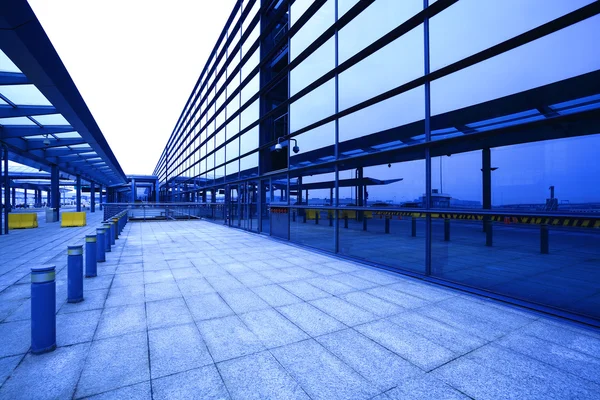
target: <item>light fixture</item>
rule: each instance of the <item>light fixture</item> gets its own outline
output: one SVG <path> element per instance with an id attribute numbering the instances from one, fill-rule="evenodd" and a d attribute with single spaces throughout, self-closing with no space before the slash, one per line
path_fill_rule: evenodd
<path id="1" fill-rule="evenodd" d="M 51 143 L 51 142 L 48 137 L 48 135 L 46 135 L 45 140 L 44 138 L 43 143 L 46 147 L 50 145 Z"/>

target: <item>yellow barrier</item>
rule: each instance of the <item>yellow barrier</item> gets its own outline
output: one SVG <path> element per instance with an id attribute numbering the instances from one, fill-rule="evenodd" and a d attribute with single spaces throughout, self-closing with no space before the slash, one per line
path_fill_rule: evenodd
<path id="1" fill-rule="evenodd" d="M 61 227 L 75 227 L 86 226 L 86 212 L 62 212 Z"/>
<path id="2" fill-rule="evenodd" d="M 310 209 L 306 209 L 306 219 L 308 220 L 312 220 L 316 219 L 316 215 L 318 211 L 319 210 Z"/>
<path id="3" fill-rule="evenodd" d="M 9 229 L 19 229 L 36 228 L 38 227 L 37 214 L 35 213 L 11 213 L 8 215 Z"/>

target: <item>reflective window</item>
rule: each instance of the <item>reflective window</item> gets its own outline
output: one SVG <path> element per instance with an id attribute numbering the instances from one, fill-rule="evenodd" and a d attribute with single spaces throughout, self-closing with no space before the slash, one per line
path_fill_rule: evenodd
<path id="1" fill-rule="evenodd" d="M 383 149 L 397 147 L 401 147 L 411 144 L 424 141 L 424 126 L 420 124 L 410 124 L 418 121 L 422 121 L 425 116 L 425 98 L 424 87 L 419 87 L 380 102 L 339 119 L 339 141 L 342 142 L 367 136 L 368 138 L 361 141 L 360 145 Z M 387 133 L 389 129 L 406 126 L 406 128 Z M 349 151 L 354 149 L 345 149 L 341 152 Z M 374 133 L 380 133 L 379 135 L 370 135 Z"/>
<path id="2" fill-rule="evenodd" d="M 342 63 L 359 51 L 363 49 L 422 10 L 423 4 L 423 0 L 377 0 L 368 7 L 339 32 L 339 62 Z"/>
<path id="3" fill-rule="evenodd" d="M 335 67 L 335 47 L 334 38 L 330 39 L 295 68 L 291 72 L 291 95 L 295 94 L 321 76 Z"/>
<path id="4" fill-rule="evenodd" d="M 256 126 L 241 136 L 240 149 L 242 155 L 258 148 L 259 142 L 259 128 L 260 127 Z"/>
<path id="5" fill-rule="evenodd" d="M 570 12 L 594 1 L 592 0 L 509 0 L 495 1 L 493 7 L 489 2 L 478 0 L 460 0 L 430 20 L 430 59 L 432 71 L 440 68 L 476 53 L 518 35 Z"/>
<path id="6" fill-rule="evenodd" d="M 244 129 L 251 124 L 256 121 L 259 117 L 259 99 L 258 99 L 248 107 L 242 112 L 241 119 L 241 129 Z"/>
<path id="7" fill-rule="evenodd" d="M 424 67 L 423 26 L 421 25 L 397 39 L 377 52 L 340 74 L 339 79 L 340 89 L 339 93 L 340 99 L 340 109 L 342 110 L 374 96 L 394 88 L 423 75 Z"/>
<path id="8" fill-rule="evenodd" d="M 334 23 L 335 13 L 335 0 L 327 0 L 327 2 L 319 8 L 319 9 L 296 34 L 292 37 L 290 46 L 291 46 L 290 54 L 292 60 L 303 51 L 318 37 L 330 26 Z M 292 16 L 294 15 L 296 3 L 296 1 L 292 7 Z M 295 21 L 298 18 L 293 17 Z"/>
<path id="9" fill-rule="evenodd" d="M 299 153 L 295 153 L 290 149 L 290 163 L 292 168 L 308 166 L 319 163 L 334 160 L 335 128 L 335 123 L 331 122 L 304 133 L 295 137 L 296 142 L 292 140 L 290 144 L 293 147 L 297 143 L 299 149 Z M 323 151 L 314 151 L 325 147 L 329 147 Z"/>
<path id="10" fill-rule="evenodd" d="M 600 37 L 600 16 L 596 16 L 542 38 L 432 82 L 431 87 L 431 109 L 433 115 L 469 106 L 500 97 L 509 95 L 600 69 L 600 58 L 594 50 L 597 45 L 596 37 Z"/>
<path id="11" fill-rule="evenodd" d="M 291 117 L 290 122 L 290 130 L 292 133 L 297 130 L 318 121 L 331 115 L 335 112 L 335 84 L 333 78 L 331 80 L 322 85 L 293 103 L 290 106 Z"/>

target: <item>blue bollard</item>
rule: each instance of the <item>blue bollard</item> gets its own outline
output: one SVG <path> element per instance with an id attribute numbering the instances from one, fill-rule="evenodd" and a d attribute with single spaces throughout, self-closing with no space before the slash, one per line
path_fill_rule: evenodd
<path id="1" fill-rule="evenodd" d="M 114 236 L 115 240 L 117 240 L 119 239 L 119 235 L 120 231 L 119 230 L 119 219 L 117 218 L 112 218 L 113 225 L 115 230 L 115 234 Z"/>
<path id="2" fill-rule="evenodd" d="M 110 228 L 111 245 L 113 246 L 115 245 L 116 235 L 116 227 L 114 223 L 111 218 L 111 220 L 109 220 Z"/>
<path id="3" fill-rule="evenodd" d="M 97 250 L 96 235 L 87 235 L 85 240 L 86 244 L 85 253 L 86 257 L 85 274 L 85 278 L 96 277 L 97 275 Z"/>
<path id="4" fill-rule="evenodd" d="M 103 227 L 105 231 L 105 238 L 104 236 L 105 242 L 105 252 L 111 252 L 110 230 L 110 225 L 104 222 Z"/>
<path id="5" fill-rule="evenodd" d="M 97 235 L 96 236 L 96 258 L 97 262 L 104 262 L 106 261 L 105 254 L 104 231 L 105 232 L 104 228 L 97 228 L 96 231 Z"/>
<path id="6" fill-rule="evenodd" d="M 68 246 L 68 297 L 67 299 L 68 303 L 75 303 L 83 301 L 83 245 L 74 245 L 72 246 Z"/>
<path id="7" fill-rule="evenodd" d="M 55 266 L 47 266 L 43 267 L 31 268 L 31 349 L 33 354 L 38 354 L 53 351 L 56 347 L 56 297 Z"/>

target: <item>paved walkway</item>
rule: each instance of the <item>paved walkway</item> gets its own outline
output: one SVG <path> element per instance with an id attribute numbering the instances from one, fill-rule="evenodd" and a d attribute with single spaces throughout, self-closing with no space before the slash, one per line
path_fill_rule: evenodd
<path id="1" fill-rule="evenodd" d="M 202 221 L 130 223 L 95 279 L 85 279 L 85 302 L 65 304 L 66 270 L 58 271 L 58 350 L 38 357 L 29 353 L 28 281 L 9 268 L 0 277 L 10 285 L 0 291 L 0 398 L 84 398 L 164 399 L 185 398 L 212 399 L 394 399 L 599 398 L 600 392 L 600 332 L 487 300 L 312 252 L 256 235 Z M 58 264 L 66 257 L 61 247 L 59 257 L 46 260 Z M 5 254 L 4 240 L 0 238 L 0 250 Z M 16 309 L 4 306 L 20 302 Z"/>

